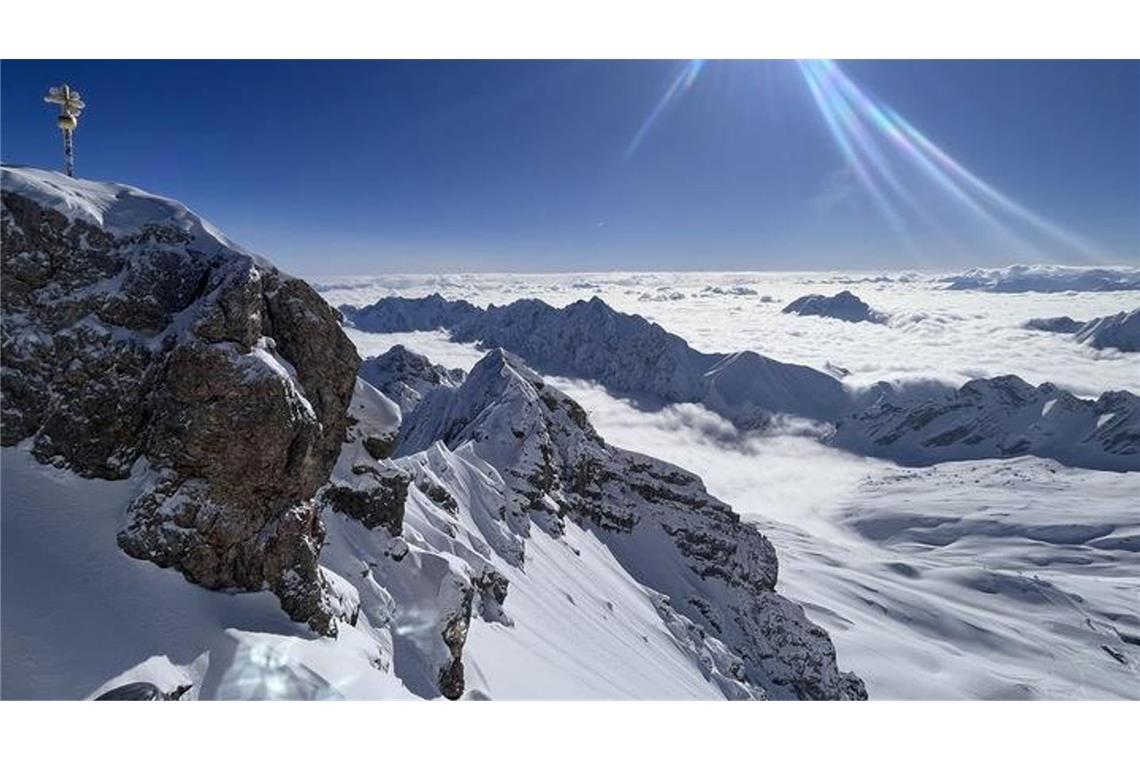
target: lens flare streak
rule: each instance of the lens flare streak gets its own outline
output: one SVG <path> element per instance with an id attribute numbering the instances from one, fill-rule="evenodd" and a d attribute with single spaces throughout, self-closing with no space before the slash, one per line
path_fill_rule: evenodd
<path id="1" fill-rule="evenodd" d="M 704 65 L 704 60 L 697 59 L 685 62 L 680 68 L 663 94 L 633 137 L 626 149 L 625 155 L 628 160 L 635 153 L 654 124 L 671 104 L 692 87 Z"/>
<path id="2" fill-rule="evenodd" d="M 940 193 L 956 202 L 958 214 L 964 212 L 1007 243 L 1034 254 L 1046 253 L 1015 232 L 1007 222 L 1018 219 L 1051 246 L 1086 259 L 1103 259 L 1104 255 L 1085 240 L 1036 214 L 999 191 L 961 165 L 894 110 L 876 100 L 857 85 L 831 60 L 798 62 L 801 73 L 830 133 L 845 160 L 849 164 L 888 223 L 909 247 L 914 246 L 909 230 L 890 198 L 901 201 L 927 225 L 939 229 L 945 229 L 918 198 L 919 186 L 908 187 L 899 177 L 896 167 L 923 178 Z M 895 148 L 895 153 L 889 155 L 879 146 Z"/>

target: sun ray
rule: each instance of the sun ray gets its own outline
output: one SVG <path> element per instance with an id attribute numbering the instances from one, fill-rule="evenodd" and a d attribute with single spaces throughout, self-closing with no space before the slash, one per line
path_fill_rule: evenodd
<path id="1" fill-rule="evenodd" d="M 705 63 L 701 58 L 682 63 L 671 82 L 639 128 L 625 150 L 625 158 L 630 158 L 638 149 L 648 133 L 655 123 L 670 105 L 693 85 L 700 73 Z"/>
<path id="2" fill-rule="evenodd" d="M 832 137 L 844 158 L 854 169 L 892 229 L 897 232 L 907 224 L 886 198 L 876 178 L 899 200 L 931 226 L 944 229 L 944 225 L 917 199 L 922 187 L 906 187 L 892 167 L 895 161 L 923 178 L 957 204 L 960 211 L 989 229 L 1008 244 L 1035 255 L 1042 255 L 1044 251 L 1013 230 L 1001 217 L 1028 225 L 1054 249 L 1061 249 L 1087 259 L 1104 258 L 1103 253 L 1071 232 L 1031 211 L 968 170 L 895 111 L 860 88 L 834 61 L 799 61 L 800 69 Z M 897 154 L 885 155 L 879 144 L 895 147 Z M 902 242 L 912 245 L 905 237 Z"/>

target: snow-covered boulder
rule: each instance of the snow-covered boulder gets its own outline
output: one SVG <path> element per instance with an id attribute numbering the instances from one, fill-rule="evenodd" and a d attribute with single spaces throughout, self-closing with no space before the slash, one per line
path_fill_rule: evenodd
<path id="1" fill-rule="evenodd" d="M 1140 398 L 1125 391 L 1106 392 L 1094 401 L 1081 399 L 1048 383 L 1034 387 L 1014 375 L 970 381 L 952 393 L 911 403 L 895 403 L 884 400 L 838 423 L 830 442 L 840 447 L 910 465 L 924 465 L 946 461 L 1013 457 L 1029 454 L 1050 458 L 1072 466 L 1115 471 L 1140 471 Z"/>
<path id="2" fill-rule="evenodd" d="M 119 543 L 130 554 L 179 571 L 194 582 L 212 589 L 273 590 L 290 616 L 328 634 L 337 628 L 317 559 L 322 534 L 313 495 L 326 480 L 340 451 L 359 360 L 336 315 L 306 283 L 288 276 L 237 246 L 183 205 L 124 185 L 73 179 L 54 172 L 5 166 L 2 170 L 3 445 L 26 444 L 37 459 L 91 477 L 123 479 L 140 466 L 149 468 L 146 484 L 132 504 Z"/>
<path id="3" fill-rule="evenodd" d="M 810 294 L 796 299 L 783 308 L 783 313 L 831 318 L 854 323 L 863 322 L 882 324 L 887 321 L 888 316 L 875 310 L 847 289 L 833 296 L 826 296 L 818 294 Z"/>

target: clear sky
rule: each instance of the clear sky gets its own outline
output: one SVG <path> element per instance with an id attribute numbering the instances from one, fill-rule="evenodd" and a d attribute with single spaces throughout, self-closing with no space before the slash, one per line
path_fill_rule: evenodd
<path id="1" fill-rule="evenodd" d="M 952 267 L 1033 261 L 1140 263 L 1140 62 L 850 61 L 832 67 L 761 61 L 339 62 L 4 61 L 0 70 L 0 151 L 4 162 L 58 168 L 63 155 L 51 108 L 41 101 L 48 87 L 65 81 L 81 91 L 88 105 L 76 135 L 78 175 L 120 181 L 184 201 L 244 245 L 305 276 L 385 272 Z"/>

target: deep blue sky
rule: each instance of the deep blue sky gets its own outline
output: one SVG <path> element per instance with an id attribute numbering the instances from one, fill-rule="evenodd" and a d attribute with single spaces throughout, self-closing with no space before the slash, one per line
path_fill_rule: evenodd
<path id="1" fill-rule="evenodd" d="M 301 275 L 426 271 L 516 271 L 646 269 L 786 269 L 1009 264 L 1027 257 L 976 231 L 971 218 L 919 183 L 913 197 L 950 230 L 937 237 L 917 233 L 918 251 L 901 243 L 848 171 L 795 62 L 708 62 L 682 96 L 669 103 L 631 155 L 629 144 L 682 65 L 670 61 L 434 62 L 46 62 L 4 61 L 0 70 L 0 151 L 5 162 L 57 168 L 62 154 L 51 110 L 41 99 L 48 86 L 67 80 L 89 103 L 76 138 L 79 176 L 120 181 L 184 201 L 245 245 Z M 1140 62 L 906 62 L 852 61 L 839 64 L 854 82 L 901 114 L 961 164 L 1032 211 L 1093 241 L 1111 261 L 1140 262 Z M 1068 254 L 1057 251 L 1041 254 L 1062 262 Z"/>

